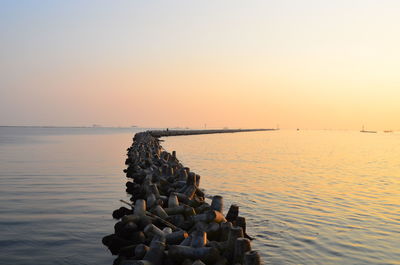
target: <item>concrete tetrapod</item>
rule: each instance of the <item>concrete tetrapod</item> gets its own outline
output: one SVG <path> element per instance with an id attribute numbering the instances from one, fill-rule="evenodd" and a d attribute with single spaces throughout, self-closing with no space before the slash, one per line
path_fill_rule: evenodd
<path id="1" fill-rule="evenodd" d="M 205 201 L 206 197 L 203 190 L 199 189 L 200 176 L 181 164 L 178 159 L 175 151 L 171 154 L 163 149 L 157 136 L 186 135 L 186 131 L 175 134 L 171 131 L 166 133 L 162 131 L 136 133 L 132 146 L 127 149 L 127 158 L 124 163 L 128 166 L 124 171 L 128 179 L 126 186 L 127 193 L 131 195 L 131 202 L 121 201 L 132 208 L 121 207 L 113 212 L 113 218 L 118 220 L 114 228 L 114 233 L 103 238 L 103 242 L 109 249 L 113 255 L 118 255 L 114 262 L 115 265 L 133 265 L 137 264 L 150 265 L 180 265 L 185 264 L 192 265 L 213 264 L 217 265 L 246 264 L 257 265 L 261 263 L 259 254 L 251 249 L 249 238 L 246 233 L 246 223 L 245 218 L 239 216 L 239 207 L 232 204 L 225 218 L 223 214 L 223 197 L 218 195 L 212 197 L 211 205 Z"/>

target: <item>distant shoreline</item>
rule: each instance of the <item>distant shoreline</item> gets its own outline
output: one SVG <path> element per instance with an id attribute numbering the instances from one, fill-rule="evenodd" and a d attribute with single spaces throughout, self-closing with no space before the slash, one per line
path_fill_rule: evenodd
<path id="1" fill-rule="evenodd" d="M 128 129 L 139 128 L 139 129 L 143 127 L 130 127 L 104 126 L 94 126 L 96 127 L 90 126 L 47 126 L 29 125 L 0 125 L 0 127 L 11 127 L 30 128 L 95 128 L 93 129 L 102 128 L 124 128 Z"/>

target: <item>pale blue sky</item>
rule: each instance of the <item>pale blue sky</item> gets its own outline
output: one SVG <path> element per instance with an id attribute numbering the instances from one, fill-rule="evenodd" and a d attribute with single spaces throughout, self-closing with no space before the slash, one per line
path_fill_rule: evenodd
<path id="1" fill-rule="evenodd" d="M 400 111 L 397 101 L 400 96 L 400 33 L 400 1 L 282 1 L 0 1 L 0 125 L 89 125 L 95 123 L 107 125 L 180 126 L 200 126 L 205 123 L 211 126 L 270 127 L 278 123 L 283 127 L 292 127 L 354 129 L 364 124 L 377 129 L 391 128 L 400 129 L 398 122 Z"/>

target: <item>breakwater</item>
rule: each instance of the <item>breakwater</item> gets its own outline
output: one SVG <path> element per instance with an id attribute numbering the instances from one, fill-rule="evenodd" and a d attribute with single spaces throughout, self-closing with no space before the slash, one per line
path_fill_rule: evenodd
<path id="1" fill-rule="evenodd" d="M 103 244 L 107 246 L 113 255 L 118 255 L 114 262 L 115 265 L 122 265 L 149 264 L 153 265 L 192 264 L 212 264 L 225 265 L 234 264 L 257 265 L 261 263 L 259 253 L 251 249 L 251 238 L 246 232 L 246 218 L 239 215 L 239 208 L 236 204 L 231 205 L 227 214 L 223 214 L 223 197 L 218 195 L 212 197 L 210 203 L 206 202 L 206 195 L 200 187 L 200 181 L 201 177 L 180 163 L 174 150 L 171 154 L 164 150 L 160 144 L 159 137 L 168 136 L 216 133 L 226 133 L 250 131 L 263 131 L 272 129 L 254 129 L 250 130 L 214 130 L 150 131 L 137 133 L 134 137 L 132 146 L 128 148 L 125 173 L 129 180 L 126 184 L 126 191 L 132 196 L 130 202 L 121 201 L 130 207 L 121 207 L 113 212 L 113 218 L 118 220 L 114 227 L 114 233 L 103 237 Z"/>
<path id="2" fill-rule="evenodd" d="M 214 130 L 156 130 L 148 131 L 152 136 L 157 138 L 160 137 L 174 136 L 193 135 L 207 134 L 228 133 L 245 132 L 266 131 L 273 131 L 278 129 L 216 129 Z"/>

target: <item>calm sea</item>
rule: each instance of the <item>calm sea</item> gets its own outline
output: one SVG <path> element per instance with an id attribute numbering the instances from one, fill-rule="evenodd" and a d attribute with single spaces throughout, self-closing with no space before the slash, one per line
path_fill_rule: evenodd
<path id="1" fill-rule="evenodd" d="M 168 151 L 176 150 L 179 160 L 202 176 L 201 185 L 209 195 L 224 195 L 226 211 L 232 202 L 239 204 L 241 215 L 247 218 L 248 234 L 256 238 L 251 245 L 260 252 L 266 264 L 400 264 L 400 133 L 366 134 L 348 131 L 281 131 L 174 137 L 165 138 L 163 145 Z M 111 217 L 111 212 L 120 206 L 119 199 L 126 198 L 124 185 L 126 180 L 123 173 L 126 148 L 131 144 L 133 134 L 141 129 L 105 128 L 48 128 L 0 127 L 0 258 L 0 264 L 111 264 L 114 258 L 101 243 L 101 237 L 112 232 L 115 221 Z"/>

